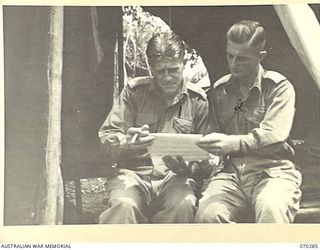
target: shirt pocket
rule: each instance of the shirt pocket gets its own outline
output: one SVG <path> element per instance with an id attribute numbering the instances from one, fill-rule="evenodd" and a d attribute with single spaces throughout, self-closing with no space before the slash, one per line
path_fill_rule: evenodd
<path id="1" fill-rule="evenodd" d="M 233 110 L 229 109 L 231 110 L 226 110 L 218 114 L 218 120 L 219 118 L 221 128 L 225 131 L 228 131 L 235 117 L 235 113 L 234 110 Z"/>
<path id="2" fill-rule="evenodd" d="M 148 124 L 149 126 L 149 131 L 153 133 L 156 132 L 157 128 L 158 118 L 156 115 L 148 113 L 140 113 L 137 115 L 136 124 L 134 124 L 138 127 L 140 127 L 144 125 L 144 124 Z"/>
<path id="3" fill-rule="evenodd" d="M 174 117 L 173 122 L 173 126 L 174 130 L 178 133 L 189 134 L 193 132 L 194 130 L 194 124 L 192 119 L 186 118 L 182 118 Z"/>
<path id="4" fill-rule="evenodd" d="M 251 130 L 255 128 L 259 127 L 260 122 L 264 119 L 265 113 L 266 112 L 265 109 L 261 108 L 257 108 L 251 109 L 249 108 L 247 112 L 246 111 L 245 116 L 248 126 L 249 130 Z"/>

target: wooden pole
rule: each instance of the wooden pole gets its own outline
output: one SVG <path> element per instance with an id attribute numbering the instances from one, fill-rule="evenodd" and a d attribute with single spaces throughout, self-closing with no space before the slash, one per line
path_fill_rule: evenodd
<path id="1" fill-rule="evenodd" d="M 41 217 L 40 224 L 44 224 L 48 225 L 59 224 L 62 219 L 61 210 L 61 199 L 62 182 L 60 169 L 61 155 L 61 101 L 62 77 L 63 55 L 63 7 L 53 6 L 55 7 L 51 7 L 50 16 L 50 33 L 48 67 L 49 110 L 48 121 L 48 132 L 46 157 L 45 176 L 44 174 L 46 188 L 45 197 L 44 208 L 42 209 L 43 213 Z"/>
<path id="2" fill-rule="evenodd" d="M 124 47 L 123 40 L 123 14 L 122 9 L 120 6 L 118 9 L 119 19 L 119 21 L 118 39 L 117 38 L 118 44 L 118 57 L 119 79 L 119 90 L 120 92 L 123 88 L 125 84 L 124 80 L 124 76 L 125 64 L 124 65 L 125 59 L 124 50 L 123 45 Z"/>
<path id="3" fill-rule="evenodd" d="M 63 223 L 64 215 L 63 210 L 64 212 L 64 186 L 61 171 L 60 167 L 58 170 L 57 187 L 58 187 L 57 194 L 57 203 L 56 220 L 56 224 L 58 225 L 62 225 Z"/>
<path id="4" fill-rule="evenodd" d="M 114 52 L 114 69 L 113 90 L 113 106 L 118 105 L 119 103 L 119 57 L 118 42 L 119 44 L 118 33 L 116 36 L 116 42 Z M 122 66 L 121 64 L 120 67 Z"/>

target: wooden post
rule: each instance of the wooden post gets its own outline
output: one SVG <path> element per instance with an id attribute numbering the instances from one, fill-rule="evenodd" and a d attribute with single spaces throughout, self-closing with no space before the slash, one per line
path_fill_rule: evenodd
<path id="1" fill-rule="evenodd" d="M 119 57 L 118 42 L 119 44 L 118 33 L 116 36 L 116 42 L 114 52 L 114 69 L 113 90 L 113 106 L 118 105 L 119 103 L 119 66 Z M 120 66 L 121 68 L 121 65 Z"/>
<path id="2" fill-rule="evenodd" d="M 124 50 L 123 45 L 124 47 L 123 40 L 123 15 L 122 8 L 120 7 L 118 8 L 119 14 L 119 29 L 117 34 L 118 48 L 118 58 L 119 80 L 119 91 L 121 92 L 125 84 L 124 74 L 125 66 L 125 58 Z"/>
<path id="3" fill-rule="evenodd" d="M 64 185 L 62 177 L 61 169 L 59 168 L 58 167 L 57 188 L 58 186 L 57 195 L 57 203 L 56 220 L 56 224 L 58 225 L 62 225 L 63 223 L 64 215 L 63 210 L 64 212 Z"/>
<path id="4" fill-rule="evenodd" d="M 46 161 L 44 179 L 45 185 L 45 201 L 41 209 L 40 224 L 52 225 L 55 224 L 60 224 L 62 220 L 61 209 L 59 206 L 63 206 L 61 197 L 62 183 L 62 178 L 60 170 L 61 154 L 61 100 L 63 53 L 63 7 L 53 6 L 55 7 L 51 7 L 50 16 L 50 33 L 48 65 L 48 79 L 49 101 L 48 130 Z"/>

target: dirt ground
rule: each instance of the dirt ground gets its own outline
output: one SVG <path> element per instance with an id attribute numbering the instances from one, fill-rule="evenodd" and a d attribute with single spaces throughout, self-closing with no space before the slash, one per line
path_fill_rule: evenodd
<path id="1" fill-rule="evenodd" d="M 82 218 L 80 219 L 77 218 L 76 204 L 76 200 L 75 183 L 72 181 L 68 181 L 65 186 L 66 190 L 65 191 L 66 199 L 64 221 L 65 224 L 94 224 L 98 223 L 98 217 L 107 207 L 106 202 L 108 195 L 105 188 L 106 178 L 91 178 L 89 179 L 82 179 L 81 182 L 82 204 Z"/>

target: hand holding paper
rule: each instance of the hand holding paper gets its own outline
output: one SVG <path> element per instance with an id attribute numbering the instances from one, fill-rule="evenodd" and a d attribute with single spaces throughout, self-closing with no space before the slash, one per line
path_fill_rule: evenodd
<path id="1" fill-rule="evenodd" d="M 206 135 L 199 139 L 199 141 L 197 144 L 199 147 L 215 155 L 219 155 L 222 156 L 236 151 L 239 147 L 239 140 L 237 136 L 228 135 L 221 133 L 212 133 L 207 135 Z"/>

